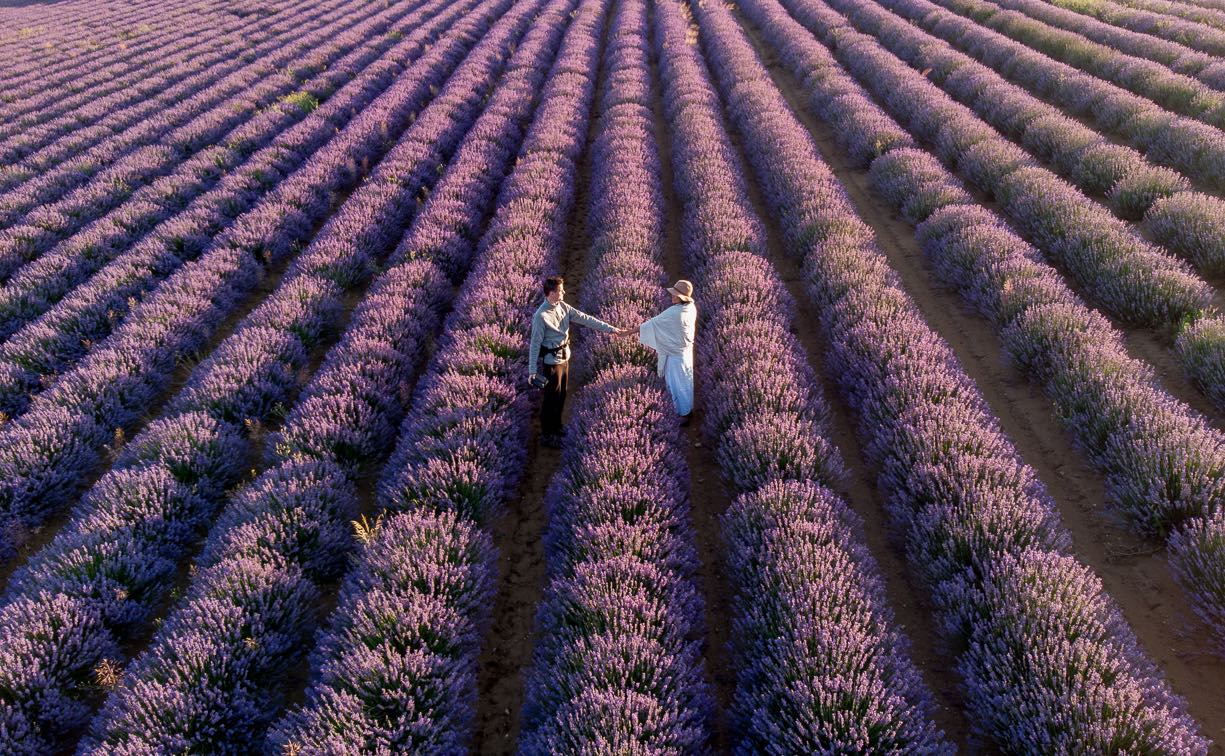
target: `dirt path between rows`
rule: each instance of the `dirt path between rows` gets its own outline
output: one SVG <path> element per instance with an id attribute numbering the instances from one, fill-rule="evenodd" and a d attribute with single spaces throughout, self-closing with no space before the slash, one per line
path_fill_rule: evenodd
<path id="1" fill-rule="evenodd" d="M 542 539 L 546 522 L 545 493 L 561 458 L 560 451 L 539 446 L 539 425 L 534 423 L 530 444 L 533 451 L 526 463 L 529 471 L 520 494 L 494 528 L 494 538 L 499 550 L 498 588 L 493 611 L 493 621 L 478 663 L 478 700 L 473 753 L 507 755 L 514 753 L 519 738 L 520 716 L 524 698 L 523 673 L 530 663 L 535 638 L 534 631 L 535 613 L 541 599 L 545 582 L 545 566 Z"/>
<path id="2" fill-rule="evenodd" d="M 1142 649 L 1163 671 L 1175 692 L 1188 700 L 1190 712 L 1210 738 L 1225 741 L 1225 697 L 1220 696 L 1220 681 L 1225 678 L 1225 660 L 1204 651 L 1213 646 L 1206 628 L 1194 616 L 1182 590 L 1172 580 L 1162 546 L 1135 537 L 1105 505 L 1106 493 L 1102 478 L 1088 464 L 1053 417 L 1050 401 L 1002 359 L 999 340 L 987 320 L 966 312 L 955 292 L 934 284 L 909 226 L 872 193 L 866 171 L 855 168 L 840 150 L 829 127 L 813 118 L 789 73 L 764 49 L 755 29 L 741 18 L 785 98 L 811 133 L 819 149 L 845 187 L 859 215 L 874 228 L 878 242 L 929 324 L 949 343 L 1026 462 L 1033 467 L 1058 506 L 1063 522 L 1073 536 L 1073 553 L 1096 572 L 1138 636 Z M 891 599 L 895 597 L 894 564 L 879 551 L 876 520 L 868 519 L 869 539 L 889 578 Z M 921 640 L 916 656 L 927 672 Z M 894 605 L 904 622 L 903 606 Z M 1218 743 L 1212 753 L 1225 753 Z"/>
<path id="3" fill-rule="evenodd" d="M 703 367 L 700 363 L 695 366 L 695 396 L 690 425 L 682 427 L 679 438 L 689 474 L 690 508 L 699 561 L 698 586 L 703 598 L 706 638 L 703 671 L 715 697 L 716 705 L 711 724 L 712 746 L 718 753 L 730 753 L 730 741 L 726 714 L 731 704 L 736 680 L 729 658 L 731 611 L 729 605 L 730 595 L 723 557 L 726 552 L 720 531 L 719 517 L 732 503 L 723 483 L 720 468 L 714 458 L 714 447 L 699 430 L 705 413 Z M 681 231 L 683 208 L 676 194 L 672 161 L 672 142 L 662 99 L 663 88 L 656 48 L 652 46 L 650 58 L 655 138 L 659 152 L 661 186 L 664 199 L 664 233 L 660 262 L 670 281 L 692 278 L 683 261 Z M 655 3 L 648 3 L 648 13 L 653 35 Z M 701 338 L 701 294 L 697 293 L 699 311 L 698 338 Z"/>
<path id="4" fill-rule="evenodd" d="M 524 679 L 535 644 L 535 616 L 544 594 L 546 571 L 543 538 L 547 522 L 546 493 L 562 457 L 562 451 L 540 446 L 539 425 L 534 415 L 527 464 L 528 473 L 517 500 L 513 501 L 494 529 L 495 542 L 499 550 L 499 576 L 491 629 L 478 662 L 478 699 L 473 753 L 506 756 L 516 751 L 521 727 L 520 715 L 525 697 Z M 587 221 L 592 167 L 591 149 L 598 123 L 598 104 L 605 80 L 604 54 L 615 0 L 608 2 L 599 50 L 599 63 L 586 139 L 577 168 L 575 201 L 569 213 L 567 238 L 559 255 L 557 274 L 564 275 L 567 301 L 582 302 L 582 281 L 591 261 L 587 259 L 591 236 Z M 572 358 L 569 393 L 562 421 L 568 425 L 574 396 L 581 380 Z M 582 328 L 572 331 L 575 356 L 582 354 Z"/>

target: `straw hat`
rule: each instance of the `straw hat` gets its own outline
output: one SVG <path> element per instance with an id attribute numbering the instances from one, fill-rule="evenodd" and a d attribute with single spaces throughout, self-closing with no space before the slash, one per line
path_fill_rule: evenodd
<path id="1" fill-rule="evenodd" d="M 693 285 L 689 280 L 680 279 L 672 287 L 668 287 L 667 291 L 685 302 L 693 302 Z"/>

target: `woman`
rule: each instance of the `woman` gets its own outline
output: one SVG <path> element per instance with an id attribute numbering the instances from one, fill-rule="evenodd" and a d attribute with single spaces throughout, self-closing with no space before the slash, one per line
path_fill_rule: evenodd
<path id="1" fill-rule="evenodd" d="M 694 383 L 693 350 L 697 312 L 693 297 L 693 286 L 690 281 L 681 279 L 666 290 L 671 294 L 673 305 L 639 327 L 640 342 L 658 353 L 658 372 L 664 378 L 677 412 L 683 419 L 682 424 L 688 424 L 694 401 Z"/>

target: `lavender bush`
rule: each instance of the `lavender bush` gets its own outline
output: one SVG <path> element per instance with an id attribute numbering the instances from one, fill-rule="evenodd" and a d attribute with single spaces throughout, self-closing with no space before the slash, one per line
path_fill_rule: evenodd
<path id="1" fill-rule="evenodd" d="M 1171 536 L 1169 543 L 1171 562 L 1175 575 L 1181 584 L 1194 594 L 1196 601 L 1196 609 L 1202 618 L 1216 633 L 1220 648 L 1225 649 L 1225 601 L 1225 514 L 1218 510 L 1209 516 L 1192 521 Z"/>
<path id="2" fill-rule="evenodd" d="M 932 701 L 910 662 L 905 638 L 895 630 L 873 566 L 843 503 L 819 484 L 837 480 L 842 471 L 837 452 L 825 437 L 825 409 L 813 375 L 790 329 L 794 307 L 782 281 L 765 259 L 765 234 L 751 206 L 736 152 L 723 126 L 720 104 L 699 51 L 688 43 L 693 31 L 680 6 L 670 1 L 656 3 L 656 48 L 664 84 L 664 109 L 673 128 L 673 164 L 683 208 L 682 239 L 685 260 L 702 295 L 703 335 L 700 353 L 709 437 L 720 439 L 716 454 L 724 475 L 739 496 L 722 522 L 734 592 L 732 651 L 737 681 L 731 713 L 734 751 L 745 754 L 766 751 L 904 750 L 925 753 L 947 753 L 950 748 L 931 720 Z M 773 511 L 812 491 L 812 508 L 797 504 L 789 513 L 796 531 L 818 532 L 833 513 L 835 535 L 853 557 L 833 560 L 794 541 L 795 551 L 774 542 Z M 857 632 L 839 623 L 812 622 L 808 619 L 845 599 L 852 600 L 873 633 Z M 755 373 L 762 353 L 772 358 L 770 381 Z"/>
<path id="3" fill-rule="evenodd" d="M 1146 658 L 1097 578 L 1065 555 L 1069 538 L 1034 472 L 1023 464 L 950 350 L 924 322 L 851 208 L 850 202 L 754 54 L 732 16 L 723 6 L 703 5 L 699 13 L 704 42 L 757 177 L 780 202 L 778 216 L 783 233 L 804 262 L 810 294 L 821 310 L 820 324 L 829 339 L 831 364 L 854 414 L 894 520 L 904 532 L 911 563 L 931 590 L 940 624 L 961 652 L 956 665 L 964 680 L 971 724 L 1004 750 L 1058 750 L 1087 742 L 1202 752 L 1206 747 L 1194 724 Z M 1012 559 L 1023 566 L 1045 559 L 1065 565 L 1072 575 L 1054 595 L 1067 596 L 1058 602 L 1023 596 L 1036 587 L 1005 569 Z M 773 2 L 745 2 L 746 11 L 782 46 L 808 35 Z M 1060 647 L 1055 639 L 1081 638 L 1085 648 L 1037 656 L 1032 649 Z M 930 167 L 919 167 L 925 185 L 930 182 Z M 814 232 L 813 221 L 832 231 Z M 783 155 L 789 171 L 778 171 Z"/>
<path id="4" fill-rule="evenodd" d="M 323 218 L 330 209 L 332 192 L 357 183 L 361 168 L 353 161 L 377 159 L 387 149 L 386 135 L 404 130 L 441 80 L 476 41 L 462 28 L 428 50 L 394 86 L 368 104 L 337 138 L 246 216 L 243 222 L 213 242 L 210 251 L 182 269 L 145 302 L 106 343 L 36 399 L 26 413 L 0 430 L 0 470 L 7 470 L 0 485 L 0 553 L 11 552 L 28 527 L 34 526 L 70 497 L 100 458 L 102 444 L 112 439 L 114 428 L 131 427 L 167 384 L 178 358 L 204 346 L 223 319 L 261 279 L 264 262 L 280 261 L 295 254 L 298 240 L 310 235 L 312 221 Z M 467 8 L 456 4 L 421 29 L 426 36 Z M 377 85 L 377 81 L 354 81 L 357 92 Z M 53 431 L 44 423 L 53 415 Z"/>
<path id="5" fill-rule="evenodd" d="M 1085 191 L 1108 196 L 1112 209 L 1122 218 L 1133 220 L 1144 218 L 1157 202 L 1175 195 L 1181 200 L 1166 204 L 1145 224 L 1161 244 L 1212 276 L 1225 269 L 1225 244 L 1218 241 L 1225 233 L 1225 202 L 1202 194 L 1191 194 L 1191 183 L 1174 171 L 1148 164 L 1138 152 L 1115 144 L 1006 80 L 988 68 L 879 7 L 833 0 L 833 4 L 856 28 L 867 33 L 996 128 L 1022 143 L 1025 148 Z M 997 154 L 1010 147 L 998 137 L 989 149 L 981 142 L 962 154 L 952 156 L 964 178 L 983 190 L 995 194 L 1005 176 L 1018 168 L 1033 165 L 1022 152 L 1017 158 Z M 838 25 L 836 15 L 808 10 L 807 22 Z M 1191 227 L 1181 234 L 1167 230 L 1171 225 Z M 988 159 L 986 149 L 997 155 Z"/>
<path id="6" fill-rule="evenodd" d="M 493 565 L 486 525 L 496 516 L 521 475 L 528 418 L 526 396 L 515 389 L 522 370 L 526 327 L 538 281 L 556 258 L 573 198 L 574 173 L 586 132 L 605 6 L 591 1 L 574 12 L 513 171 L 500 188 L 497 211 L 477 250 L 476 265 L 462 288 L 435 355 L 415 394 L 396 449 L 381 478 L 380 505 L 389 511 L 342 588 L 340 604 L 315 653 L 307 704 L 284 718 L 270 735 L 273 746 L 313 753 L 357 753 L 381 748 L 455 753 L 465 750 L 474 706 L 476 657 L 489 614 Z M 563 29 L 568 5 L 559 2 L 536 28 L 542 33 Z M 444 251 L 462 240 L 453 228 L 454 242 L 426 234 L 419 241 Z M 530 102 L 540 83 L 529 79 L 513 91 Z M 372 623 L 377 623 L 376 654 L 366 643 Z"/>
<path id="7" fill-rule="evenodd" d="M 529 754 L 618 751 L 707 752 L 713 700 L 702 673 L 702 604 L 696 586 L 696 554 L 687 498 L 688 479 L 672 405 L 654 370 L 654 361 L 644 348 L 604 337 L 582 355 L 575 371 L 592 376 L 572 409 L 567 448 L 547 494 L 546 562 L 549 577 L 537 616 L 537 641 L 532 665 L 527 673 L 520 752 Z M 604 60 L 605 83 L 593 151 L 588 224 L 592 231 L 591 284 L 584 289 L 585 308 L 624 323 L 644 322 L 663 305 L 665 275 L 654 258 L 664 238 L 659 158 L 654 138 L 646 1 L 620 2 L 611 20 Z"/>
<path id="8" fill-rule="evenodd" d="M 857 534 L 863 527 L 834 493 L 812 482 L 774 480 L 753 493 L 741 496 L 722 518 L 730 551 L 729 572 L 737 594 L 748 599 L 733 621 L 738 653 L 754 661 L 741 672 L 734 706 L 743 714 L 746 733 L 740 751 L 821 752 L 837 747 L 864 752 L 895 749 L 918 753 L 952 752 L 939 738 L 916 702 L 930 706 L 916 671 L 896 650 L 907 646 L 886 609 L 883 587 Z M 854 716 L 829 716 L 834 711 L 854 712 Z"/>
<path id="9" fill-rule="evenodd" d="M 549 494 L 549 524 L 546 539 L 550 578 L 537 616 L 538 642 L 528 680 L 520 751 L 537 754 L 618 748 L 659 749 L 678 752 L 704 752 L 709 735 L 708 720 L 713 703 L 701 673 L 701 604 L 695 584 L 696 562 L 686 497 L 687 472 L 680 456 L 671 400 L 644 367 L 605 367 L 587 387 L 572 412 L 570 431 L 574 452 L 566 454 Z"/>

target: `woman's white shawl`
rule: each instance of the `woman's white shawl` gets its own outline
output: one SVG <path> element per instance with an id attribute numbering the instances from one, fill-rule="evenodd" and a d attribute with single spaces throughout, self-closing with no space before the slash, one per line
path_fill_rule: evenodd
<path id="1" fill-rule="evenodd" d="M 664 376 L 666 360 L 669 355 L 680 357 L 688 370 L 692 372 L 693 356 L 693 348 L 696 326 L 696 306 L 691 302 L 674 304 L 640 326 L 640 342 L 658 353 L 657 367 L 659 375 Z"/>

